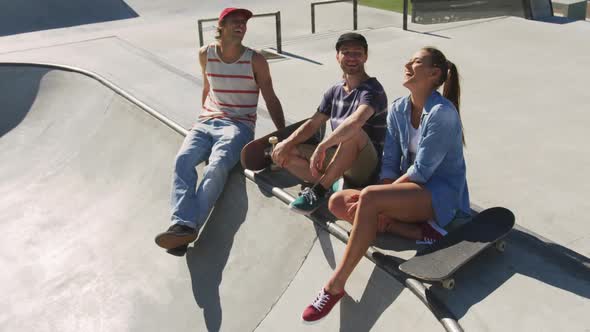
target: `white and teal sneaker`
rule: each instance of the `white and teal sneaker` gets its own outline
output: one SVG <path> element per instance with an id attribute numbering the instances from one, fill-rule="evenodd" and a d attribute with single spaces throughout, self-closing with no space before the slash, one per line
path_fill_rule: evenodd
<path id="1" fill-rule="evenodd" d="M 330 188 L 330 192 L 331 194 L 334 193 L 341 191 L 344 189 L 344 179 L 345 178 L 341 177 L 335 181 Z"/>
<path id="2" fill-rule="evenodd" d="M 299 197 L 289 204 L 289 208 L 293 211 L 299 214 L 308 215 L 312 213 L 323 204 L 326 200 L 326 198 L 317 194 L 311 187 L 307 187 L 301 192 Z"/>

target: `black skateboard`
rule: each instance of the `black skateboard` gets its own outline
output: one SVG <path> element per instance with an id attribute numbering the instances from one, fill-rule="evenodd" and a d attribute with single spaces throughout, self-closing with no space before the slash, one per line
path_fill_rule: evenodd
<path id="1" fill-rule="evenodd" d="M 405 273 L 421 280 L 433 282 L 440 282 L 444 288 L 452 289 L 456 283 L 452 277 L 454 273 L 488 247 L 494 245 L 498 251 L 503 252 L 506 244 L 503 239 L 513 227 L 515 222 L 515 216 L 510 210 L 500 207 L 494 207 L 483 211 L 475 216 L 471 221 L 450 232 L 444 237 L 426 249 L 417 253 L 415 257 L 399 265 L 399 269 Z"/>
<path id="2" fill-rule="evenodd" d="M 258 171 L 271 166 L 272 162 L 271 156 L 274 145 L 290 136 L 295 130 L 309 119 L 305 119 L 294 124 L 288 126 L 280 130 L 275 131 L 260 138 L 250 142 L 241 150 L 241 163 L 243 168 Z"/>
<path id="3" fill-rule="evenodd" d="M 287 138 L 301 126 L 310 119 L 305 119 L 290 125 L 284 128 L 273 132 L 250 142 L 241 150 L 241 163 L 243 168 L 251 170 L 258 171 L 274 166 L 271 156 L 275 145 Z M 322 125 L 318 132 L 316 133 L 306 141 L 303 143 L 310 144 L 318 144 L 322 140 L 325 133 L 325 125 Z"/>

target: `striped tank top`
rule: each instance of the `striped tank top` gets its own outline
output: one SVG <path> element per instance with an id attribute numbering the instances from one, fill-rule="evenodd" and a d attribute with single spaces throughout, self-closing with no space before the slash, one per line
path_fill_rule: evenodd
<path id="1" fill-rule="evenodd" d="M 252 65 L 253 50 L 246 47 L 241 57 L 236 61 L 232 63 L 226 63 L 221 60 L 217 53 L 217 45 L 210 45 L 207 49 L 207 61 L 205 73 L 210 84 L 210 89 L 202 109 L 199 119 L 203 121 L 214 118 L 225 118 L 241 122 L 249 126 L 253 131 L 255 127 L 256 116 L 259 94 L 259 88 L 255 80 Z"/>

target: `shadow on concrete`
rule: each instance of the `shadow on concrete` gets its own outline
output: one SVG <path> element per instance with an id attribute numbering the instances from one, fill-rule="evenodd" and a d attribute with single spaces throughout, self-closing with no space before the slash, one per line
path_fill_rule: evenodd
<path id="1" fill-rule="evenodd" d="M 562 290 L 585 298 L 590 300 L 590 259 L 560 245 L 553 243 L 548 243 L 536 236 L 519 229 L 514 229 L 506 238 L 508 246 L 503 254 L 491 248 L 487 250 L 457 272 L 455 278 L 457 285 L 453 291 L 448 291 L 438 286 L 431 287 L 431 291 L 440 299 L 446 302 L 448 308 L 459 318 L 465 316 L 472 306 L 478 303 L 494 292 L 515 275 L 520 274 Z"/>
<path id="2" fill-rule="evenodd" d="M 31 68 L 9 67 L 0 67 L 0 91 L 9 91 L 17 93 L 0 93 L 0 137 L 2 137 L 20 124 L 29 112 L 36 99 L 38 93 L 41 80 L 50 70 L 42 68 L 36 68 L 32 70 Z"/>
<path id="3" fill-rule="evenodd" d="M 367 281 L 367 283 L 360 298 L 356 301 L 348 294 L 344 296 L 338 305 L 340 306 L 340 315 L 339 332 L 347 332 L 371 331 L 375 324 L 383 314 L 392 304 L 405 288 L 402 283 L 392 282 L 391 277 L 385 271 L 381 270 L 378 266 L 374 265 L 372 272 Z M 330 233 L 320 230 L 321 226 L 314 222 L 320 246 L 332 270 L 334 270 L 336 266 L 334 255 L 334 248 L 331 241 L 332 236 Z"/>
<path id="4" fill-rule="evenodd" d="M 192 281 L 193 294 L 198 306 L 202 308 L 205 321 L 208 331 L 220 331 L 223 315 L 220 299 L 220 293 L 219 289 L 222 279 L 223 272 L 228 260 L 233 244 L 235 235 L 246 218 L 248 207 L 248 198 L 246 192 L 246 180 L 242 173 L 241 167 L 236 166 L 231 173 L 225 188 L 194 246 L 189 248 L 186 258 Z"/>
<path id="5" fill-rule="evenodd" d="M 538 21 L 542 21 L 542 22 L 555 24 L 562 25 L 577 22 L 580 20 L 571 19 L 566 17 L 554 16 L 549 16 L 551 17 L 547 17 L 538 19 Z"/>
<path id="6" fill-rule="evenodd" d="M 286 189 L 298 186 L 303 182 L 297 178 L 287 171 L 282 169 L 275 171 L 271 171 L 266 169 L 256 174 L 256 178 L 259 178 L 275 187 L 282 189 Z M 263 193 L 267 194 L 267 190 L 262 186 L 258 182 L 257 185 Z"/>
<path id="7" fill-rule="evenodd" d="M 410 250 L 419 251 L 425 247 L 417 244 L 416 245 L 416 241 L 407 239 L 402 237 L 391 234 L 383 233 L 378 233 L 372 245 L 379 249 L 389 251 L 406 251 Z"/>
<path id="8" fill-rule="evenodd" d="M 451 37 L 441 35 L 430 32 L 424 32 L 416 30 L 410 29 L 406 30 L 409 32 L 411 32 L 426 35 L 439 38 L 446 39 L 451 39 Z"/>
<path id="9" fill-rule="evenodd" d="M 325 223 L 332 221 L 326 216 L 325 211 L 317 211 L 322 209 L 324 207 L 320 207 L 315 213 L 309 218 L 312 219 L 316 234 L 320 243 L 321 248 L 325 258 L 329 266 L 333 269 L 335 269 L 337 264 L 334 251 L 334 248 L 328 236 L 322 236 L 322 234 L 330 234 L 321 228 L 323 227 L 319 225 L 318 222 Z M 328 215 L 332 216 L 331 215 L 328 210 Z M 325 208 L 323 209 L 327 210 L 329 209 Z"/>
<path id="10" fill-rule="evenodd" d="M 359 301 L 357 302 L 347 295 L 341 300 L 340 309 L 340 332 L 370 331 L 381 316 L 392 304 L 401 293 L 405 287 L 400 283 L 391 283 L 391 281 L 385 279 L 385 273 L 376 266 L 374 266 L 373 271 L 368 281 L 368 287 L 366 287 Z M 388 285 L 388 287 L 383 287 L 383 285 Z"/>
<path id="11" fill-rule="evenodd" d="M 323 65 L 323 63 L 307 58 L 299 55 L 287 52 L 283 50 L 281 54 L 295 59 L 304 61 L 317 65 Z M 277 48 L 269 48 L 272 49 L 278 52 L 276 49 Z"/>
<path id="12" fill-rule="evenodd" d="M 42 1 L 30 0 L 21 0 L 17 1 L 0 1 L 0 36 L 4 36 L 43 30 L 75 26 L 94 23 L 133 18 L 140 16 L 134 10 L 123 1 L 119 0 L 102 0 L 98 1 L 86 0 L 46 0 Z"/>

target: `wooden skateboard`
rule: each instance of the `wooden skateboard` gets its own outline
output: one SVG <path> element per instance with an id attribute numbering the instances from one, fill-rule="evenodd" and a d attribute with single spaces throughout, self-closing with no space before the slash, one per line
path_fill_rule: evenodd
<path id="1" fill-rule="evenodd" d="M 444 237 L 409 260 L 399 265 L 399 269 L 406 274 L 425 281 L 441 282 L 443 288 L 452 289 L 456 285 L 452 275 L 460 268 L 466 264 L 488 247 L 493 245 L 498 251 L 503 252 L 506 244 L 503 239 L 513 227 L 515 222 L 515 216 L 510 210 L 500 207 L 494 207 L 483 211 L 475 216 L 471 221 L 450 232 Z"/>
<path id="2" fill-rule="evenodd" d="M 266 168 L 272 165 L 271 154 L 275 144 L 287 138 L 298 128 L 309 119 L 305 119 L 290 125 L 280 130 L 278 130 L 248 143 L 241 151 L 241 163 L 244 169 L 248 169 L 258 171 Z M 322 139 L 314 136 L 309 140 L 306 143 L 316 144 Z"/>

